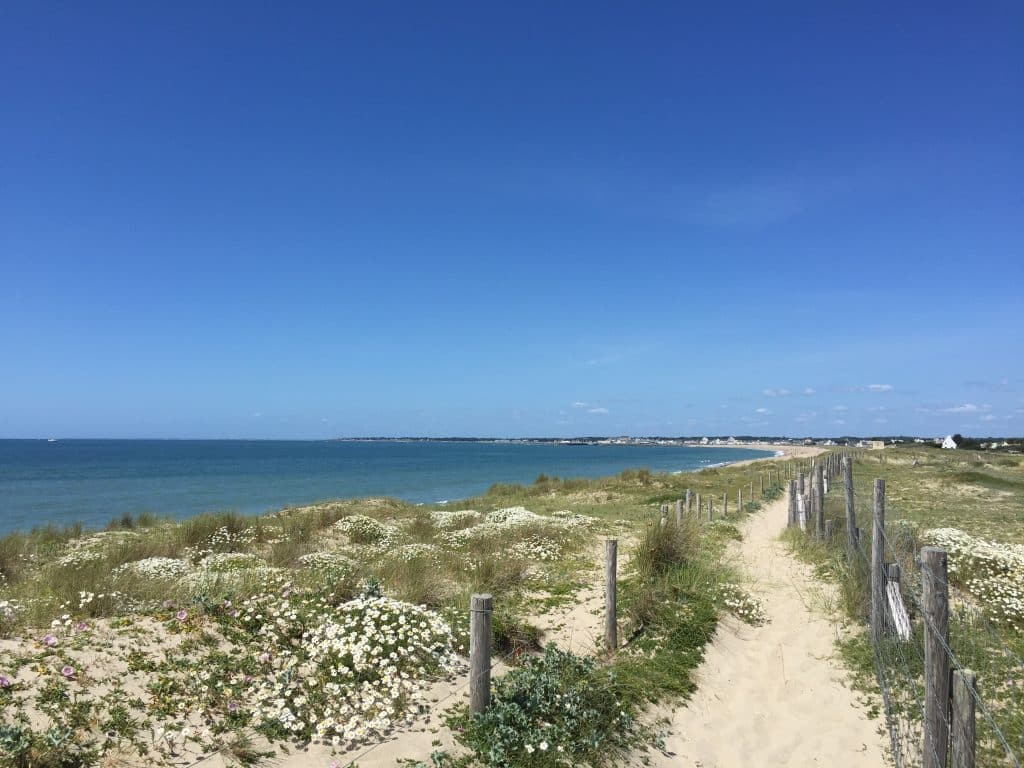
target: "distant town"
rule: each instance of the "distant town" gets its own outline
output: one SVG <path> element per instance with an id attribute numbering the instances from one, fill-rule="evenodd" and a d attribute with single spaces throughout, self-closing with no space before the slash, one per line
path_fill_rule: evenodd
<path id="1" fill-rule="evenodd" d="M 909 443 L 948 449 L 996 450 L 1011 453 L 1020 453 L 1024 442 L 1019 438 L 971 438 L 956 434 L 937 437 L 894 436 L 867 438 L 847 436 L 827 438 L 801 438 L 770 436 L 711 436 L 689 437 L 639 436 L 585 436 L 569 438 L 497 438 L 475 437 L 350 437 L 334 438 L 338 442 L 470 442 L 509 444 L 541 444 L 575 446 L 619 445 L 628 446 L 748 447 L 753 448 L 768 446 L 810 446 L 833 447 L 840 446 L 879 450 L 888 446 Z"/>

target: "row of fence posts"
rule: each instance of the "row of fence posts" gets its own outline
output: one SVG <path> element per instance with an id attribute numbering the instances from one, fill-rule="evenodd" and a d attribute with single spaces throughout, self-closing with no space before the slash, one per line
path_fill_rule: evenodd
<path id="1" fill-rule="evenodd" d="M 923 768 L 946 768 L 950 755 L 952 768 L 975 768 L 975 752 L 977 677 L 971 670 L 951 669 L 949 650 L 949 600 L 947 576 L 947 552 L 941 548 L 925 547 L 920 552 L 922 583 L 921 604 L 924 622 L 924 666 L 925 688 L 923 735 Z M 833 535 L 832 521 L 824 518 L 824 499 L 831 481 L 843 474 L 847 557 L 850 563 L 862 555 L 860 529 L 856 526 L 852 455 L 830 453 L 811 462 L 808 480 L 802 471 L 789 480 L 789 507 L 788 526 L 808 530 L 813 518 L 815 537 L 829 542 Z M 871 596 L 869 621 L 871 642 L 877 646 L 886 634 L 896 634 L 900 643 L 911 639 L 909 618 L 900 593 L 900 569 L 898 563 L 885 563 L 885 479 L 875 479 L 873 485 L 870 572 Z"/>
<path id="2" fill-rule="evenodd" d="M 490 699 L 492 662 L 491 657 L 493 596 L 489 594 L 473 594 L 470 600 L 470 646 L 469 653 L 470 669 L 469 673 L 470 713 L 482 713 L 489 707 Z M 617 539 L 605 539 L 605 567 L 604 571 L 605 591 L 604 645 L 610 652 L 618 649 L 617 588 Z M 686 488 L 685 497 L 675 500 L 675 524 L 681 526 L 695 505 L 697 519 L 702 516 L 702 495 Z M 660 507 L 661 525 L 668 525 L 670 505 L 664 504 Z M 714 519 L 713 499 L 708 498 L 706 513 L 708 522 Z M 724 516 L 728 514 L 728 491 L 722 494 L 722 508 Z M 737 510 L 743 511 L 743 488 L 737 491 Z M 765 491 L 765 473 L 759 475 L 762 499 Z M 753 501 L 754 482 L 750 479 L 748 500 Z M 773 471 L 767 472 L 769 488 L 773 479 Z"/>

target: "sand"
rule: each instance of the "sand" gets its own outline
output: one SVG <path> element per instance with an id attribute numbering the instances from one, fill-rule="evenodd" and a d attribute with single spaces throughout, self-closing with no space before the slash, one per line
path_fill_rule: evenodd
<path id="1" fill-rule="evenodd" d="M 769 623 L 756 628 L 731 620 L 722 623 L 696 675 L 698 690 L 686 706 L 669 713 L 671 734 L 666 740 L 667 755 L 654 754 L 651 765 L 664 767 L 735 768 L 787 766 L 831 766 L 835 768 L 875 768 L 886 764 L 886 749 L 877 721 L 868 720 L 863 706 L 843 682 L 846 675 L 835 653 L 836 631 L 826 608 L 834 604 L 836 588 L 815 578 L 809 567 L 797 561 L 777 538 L 787 520 L 786 498 L 770 504 L 747 522 L 737 556 L 751 581 L 749 590 L 762 600 Z"/>

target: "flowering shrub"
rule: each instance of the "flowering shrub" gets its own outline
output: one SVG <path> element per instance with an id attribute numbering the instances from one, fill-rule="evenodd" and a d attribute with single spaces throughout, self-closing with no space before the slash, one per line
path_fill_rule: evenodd
<path id="1" fill-rule="evenodd" d="M 956 528 L 939 528 L 925 531 L 922 537 L 926 543 L 944 548 L 948 553 L 948 579 L 977 598 L 993 622 L 1008 626 L 1024 626 L 1024 545 L 1003 544 L 970 535 Z"/>
<path id="2" fill-rule="evenodd" d="M 619 755 L 639 742 L 644 731 L 635 719 L 633 708 L 622 701 L 612 669 L 598 667 L 596 661 L 548 646 L 542 656 L 534 658 L 495 681 L 490 708 L 475 717 L 462 710 L 449 718 L 449 725 L 458 735 L 458 739 L 475 754 L 460 764 L 507 768 L 612 764 Z"/>
<path id="3" fill-rule="evenodd" d="M 391 552 L 391 557 L 396 560 L 407 563 L 417 559 L 437 560 L 439 556 L 439 550 L 434 544 L 414 543 L 400 546 L 395 549 Z"/>
<path id="4" fill-rule="evenodd" d="M 180 559 L 163 557 L 151 557 L 145 559 L 122 564 L 112 571 L 111 575 L 115 577 L 125 574 L 131 574 L 139 577 L 153 579 L 175 579 L 188 572 L 191 568 L 188 562 Z"/>
<path id="5" fill-rule="evenodd" d="M 427 678 L 452 673 L 456 666 L 451 629 L 437 615 L 425 609 L 383 597 L 361 597 L 315 617 L 306 617 L 312 626 L 301 632 L 301 615 L 286 600 L 257 613 L 243 613 L 243 621 L 259 622 L 257 633 L 268 642 L 260 660 L 270 668 L 250 693 L 255 721 L 267 735 L 350 745 L 373 735 L 380 735 L 420 710 L 420 696 Z"/>
<path id="6" fill-rule="evenodd" d="M 388 546 L 396 540 L 398 533 L 396 529 L 368 516 L 360 515 L 353 515 L 337 521 L 333 526 L 338 530 L 347 535 L 352 543 L 359 544 L 373 544 Z"/>
<path id="7" fill-rule="evenodd" d="M 561 545 L 557 542 L 537 536 L 533 536 L 525 540 L 518 542 L 511 547 L 510 551 L 513 556 L 535 561 L 555 561 L 561 553 Z"/>
<path id="8" fill-rule="evenodd" d="M 727 610 L 746 623 L 755 626 L 763 625 L 767 619 L 762 602 L 734 584 L 724 584 L 717 589 L 717 597 Z"/>
<path id="9" fill-rule="evenodd" d="M 440 510 L 430 512 L 430 516 L 434 523 L 441 529 L 450 530 L 469 526 L 478 522 L 480 515 L 475 511 L 471 510 L 451 511 Z"/>

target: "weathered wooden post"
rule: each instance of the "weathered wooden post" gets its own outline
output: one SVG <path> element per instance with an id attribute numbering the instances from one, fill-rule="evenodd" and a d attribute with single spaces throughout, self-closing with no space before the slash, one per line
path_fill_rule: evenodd
<path id="1" fill-rule="evenodd" d="M 884 545 L 885 495 L 885 479 L 875 479 L 873 489 L 873 513 L 871 571 L 871 631 L 872 641 L 877 644 L 881 641 L 883 629 L 885 612 L 884 606 L 885 594 Z"/>
<path id="2" fill-rule="evenodd" d="M 925 655 L 924 662 L 925 680 L 924 743 L 923 768 L 946 768 L 950 730 L 949 723 L 950 695 L 950 660 L 946 651 L 949 641 L 949 614 L 946 551 L 935 547 L 924 547 L 921 551 L 922 589 L 922 606 L 925 622 Z"/>
<path id="3" fill-rule="evenodd" d="M 696 495 L 696 516 L 698 520 L 700 518 L 703 511 L 702 504 L 701 494 L 698 492 Z"/>
<path id="4" fill-rule="evenodd" d="M 789 485 L 788 504 L 788 527 L 794 527 L 797 522 L 797 505 L 795 489 L 796 489 L 796 482 L 794 479 L 790 479 L 788 485 Z"/>
<path id="5" fill-rule="evenodd" d="M 760 489 L 760 493 L 763 499 L 764 493 L 764 475 L 762 472 L 759 476 Z"/>
<path id="6" fill-rule="evenodd" d="M 846 514 L 846 530 L 848 546 L 847 554 L 849 563 L 853 563 L 856 556 L 855 544 L 853 532 L 856 526 L 852 468 L 852 460 L 848 457 L 843 458 L 843 467 Z"/>
<path id="7" fill-rule="evenodd" d="M 685 512 L 686 516 L 689 516 L 691 509 L 691 489 L 688 488 L 686 491 L 685 502 Z"/>
<path id="8" fill-rule="evenodd" d="M 472 714 L 482 713 L 488 708 L 490 701 L 491 643 L 491 620 L 493 608 L 493 599 L 491 594 L 473 594 L 470 601 L 470 710 Z"/>
<path id="9" fill-rule="evenodd" d="M 713 500 L 709 498 L 708 503 L 707 514 L 707 518 L 708 522 L 714 521 L 713 520 L 714 513 L 713 508 Z"/>
<path id="10" fill-rule="evenodd" d="M 661 525 L 664 526 L 667 524 L 668 518 L 668 510 L 669 508 L 667 504 L 663 504 L 660 506 L 661 520 Z"/>
<path id="11" fill-rule="evenodd" d="M 737 492 L 737 509 L 739 514 L 742 514 L 743 510 L 743 493 L 741 487 Z"/>
<path id="12" fill-rule="evenodd" d="M 722 513 L 723 517 L 728 517 L 728 495 L 725 491 L 722 496 L 722 507 L 723 511 Z"/>
<path id="13" fill-rule="evenodd" d="M 805 495 L 806 491 L 806 479 L 804 473 L 799 473 L 797 478 L 798 484 L 798 492 L 801 496 Z"/>
<path id="14" fill-rule="evenodd" d="M 815 527 L 818 538 L 824 537 L 824 489 L 823 468 L 820 463 L 815 466 L 815 480 L 814 484 L 815 500 L 816 526 Z"/>
<path id="15" fill-rule="evenodd" d="M 976 764 L 975 744 L 976 740 L 976 728 L 975 697 L 977 693 L 977 679 L 975 673 L 969 670 L 955 670 L 953 678 L 952 705 L 952 729 L 951 738 L 952 768 L 975 768 Z"/>
<path id="16" fill-rule="evenodd" d="M 605 571 L 606 611 L 605 624 L 605 645 L 610 650 L 616 650 L 617 644 L 617 539 L 606 539 L 605 544 L 605 552 L 606 556 Z"/>
<path id="17" fill-rule="evenodd" d="M 677 526 L 681 526 L 683 521 L 682 499 L 677 499 L 675 505 L 675 522 Z"/>
<path id="18" fill-rule="evenodd" d="M 754 501 L 753 486 L 753 480 L 749 480 L 749 492 L 748 497 L 750 501 Z"/>

